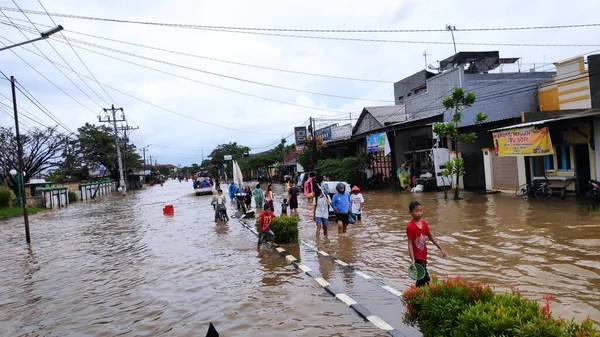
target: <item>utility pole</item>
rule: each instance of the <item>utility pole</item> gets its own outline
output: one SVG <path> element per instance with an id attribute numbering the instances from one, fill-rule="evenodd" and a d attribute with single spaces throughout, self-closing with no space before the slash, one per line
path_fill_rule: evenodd
<path id="1" fill-rule="evenodd" d="M 117 125 L 117 122 L 125 122 L 124 118 L 117 120 L 116 113 L 119 109 L 122 113 L 124 108 L 115 108 L 114 104 L 108 109 L 106 108 L 102 109 L 106 112 L 112 112 L 112 121 L 114 129 L 115 135 L 115 139 L 117 151 L 119 172 L 120 181 L 119 184 L 122 189 L 122 195 L 125 196 L 126 194 L 126 189 L 123 168 L 122 157 L 119 142 L 119 137 Z M 110 115 L 107 120 L 102 120 L 100 116 L 98 116 L 99 122 L 111 122 Z"/>
<path id="2" fill-rule="evenodd" d="M 18 187 L 20 190 L 23 200 L 22 205 L 24 220 L 26 239 L 27 244 L 30 244 L 31 240 L 30 237 L 27 200 L 25 192 L 24 162 L 23 159 L 23 148 L 20 136 L 20 132 L 18 118 L 18 114 L 16 96 L 16 79 L 11 75 L 11 84 L 13 103 L 15 126 L 16 137 L 18 156 L 18 168 L 19 172 L 17 173 L 21 178 L 21 183 Z"/>
<path id="3" fill-rule="evenodd" d="M 453 32 L 456 31 L 456 27 L 448 24 L 447 26 L 446 24 L 446 30 L 449 31 L 450 31 L 452 38 L 454 47 L 454 51 L 456 55 L 457 53 L 457 52 L 455 40 Z"/>
<path id="4" fill-rule="evenodd" d="M 121 126 L 120 125 L 119 130 L 123 132 L 123 140 L 122 144 L 125 151 L 123 155 L 124 159 L 123 169 L 125 173 L 126 181 L 127 179 L 126 186 L 129 182 L 127 171 L 128 173 L 127 166 L 127 145 L 129 141 L 128 136 L 128 131 L 135 130 L 139 129 L 139 127 L 132 127 L 126 124 L 126 126 Z M 126 119 L 124 115 L 123 116 L 124 121 Z"/>

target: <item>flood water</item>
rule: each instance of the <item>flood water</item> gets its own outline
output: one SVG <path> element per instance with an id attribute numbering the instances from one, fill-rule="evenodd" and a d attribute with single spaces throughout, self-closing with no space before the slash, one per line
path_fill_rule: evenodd
<path id="1" fill-rule="evenodd" d="M 21 218 L 0 222 L 0 336 L 203 336 L 211 321 L 223 336 L 387 336 L 327 293 L 313 280 L 292 267 L 275 252 L 265 247 L 257 250 L 257 238 L 237 221 L 216 225 L 209 197 L 194 197 L 191 184 L 168 181 L 163 187 L 155 186 L 125 197 L 115 196 L 31 216 L 32 245 L 29 249 L 25 243 Z M 337 231 L 331 230 L 329 239 L 319 238 L 317 246 L 401 291 L 411 283 L 406 274 L 408 263 L 404 225 L 408 219 L 407 204 L 415 199 L 423 203 L 432 230 L 451 257 L 443 260 L 430 244 L 430 271 L 441 275 L 460 276 L 497 285 L 500 291 L 513 284 L 527 296 L 538 300 L 548 292 L 556 299 L 552 309 L 555 314 L 580 320 L 589 315 L 596 323 L 600 323 L 600 213 L 591 213 L 571 200 L 526 200 L 507 195 L 468 195 L 461 201 L 445 201 L 440 193 L 414 195 L 388 192 L 366 193 L 362 224 L 351 225 L 346 235 L 338 237 Z M 402 326 L 401 317 L 403 310 L 398 298 L 374 283 L 356 276 L 301 245 L 283 247 L 336 287 L 408 336 L 419 336 L 415 331 Z M 311 208 L 300 198 L 301 237 L 315 242 Z M 167 203 L 175 205 L 175 216 L 163 216 L 162 207 Z M 277 199 L 283 199 L 283 191 L 279 188 Z"/>

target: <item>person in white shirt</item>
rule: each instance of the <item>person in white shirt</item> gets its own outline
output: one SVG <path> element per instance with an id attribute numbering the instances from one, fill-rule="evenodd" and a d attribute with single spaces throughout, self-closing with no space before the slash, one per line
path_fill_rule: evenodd
<path id="1" fill-rule="evenodd" d="M 354 186 L 351 190 L 350 200 L 352 207 L 352 213 L 356 215 L 356 219 L 357 221 L 361 221 L 362 206 L 362 203 L 364 203 L 364 198 L 362 194 L 360 193 L 360 189 L 358 186 Z"/>
<path id="2" fill-rule="evenodd" d="M 330 204 L 331 206 L 331 201 L 328 196 L 326 192 L 322 191 L 317 185 L 315 191 L 313 219 L 316 223 L 316 237 L 319 238 L 322 226 L 325 238 L 327 238 L 328 234 L 327 227 L 328 229 L 329 209 Z"/>

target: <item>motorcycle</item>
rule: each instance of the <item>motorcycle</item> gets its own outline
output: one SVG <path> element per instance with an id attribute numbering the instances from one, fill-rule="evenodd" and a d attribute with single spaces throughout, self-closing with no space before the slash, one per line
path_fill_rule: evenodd
<path id="1" fill-rule="evenodd" d="M 588 199 L 588 210 L 596 210 L 600 204 L 600 182 L 595 180 L 589 180 L 590 189 L 587 193 L 586 195 Z"/>

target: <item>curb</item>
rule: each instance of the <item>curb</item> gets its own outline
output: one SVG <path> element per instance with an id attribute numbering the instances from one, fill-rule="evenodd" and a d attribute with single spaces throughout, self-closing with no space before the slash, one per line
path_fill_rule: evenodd
<path id="1" fill-rule="evenodd" d="M 384 282 L 365 273 L 361 271 L 355 266 L 344 262 L 333 255 L 329 254 L 323 250 L 319 250 L 316 246 L 302 239 L 301 243 L 313 251 L 324 257 L 328 258 L 341 267 L 351 271 L 355 274 L 369 281 L 373 281 L 378 283 L 381 287 L 381 288 L 394 295 L 400 298 L 402 296 L 402 292 L 388 285 Z"/>
<path id="2" fill-rule="evenodd" d="M 365 307 L 361 305 L 347 295 L 336 290 L 328 281 L 317 275 L 308 267 L 300 263 L 298 263 L 295 257 L 286 252 L 286 250 L 280 247 L 274 248 L 268 242 L 267 244 L 270 248 L 275 250 L 291 264 L 313 279 L 327 292 L 356 312 L 359 316 L 368 321 L 378 328 L 388 332 L 391 336 L 398 337 L 406 337 L 406 336 L 380 318 L 372 313 Z M 258 236 L 258 231 L 247 224 L 241 219 L 235 219 L 257 236 Z"/>

